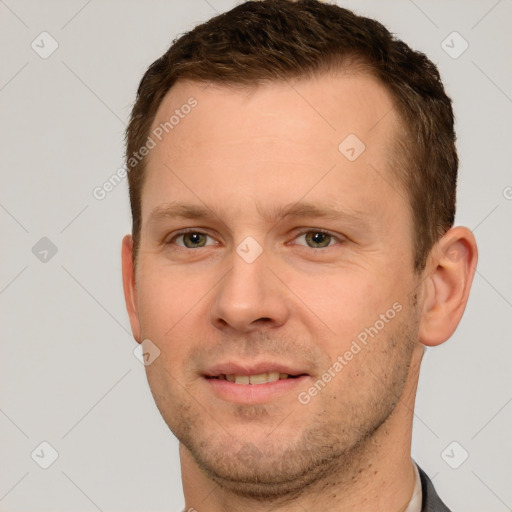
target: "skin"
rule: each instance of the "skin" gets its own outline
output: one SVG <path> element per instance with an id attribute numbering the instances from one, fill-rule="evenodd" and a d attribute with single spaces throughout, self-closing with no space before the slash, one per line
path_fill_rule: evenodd
<path id="1" fill-rule="evenodd" d="M 431 252 L 423 274 L 413 273 L 412 220 L 405 193 L 386 167 L 399 121 L 387 90 L 369 76 L 348 72 L 311 79 L 269 84 L 255 88 L 231 88 L 183 81 L 171 88 L 158 110 L 154 127 L 165 121 L 193 95 L 199 104 L 150 152 L 142 198 L 142 231 L 136 271 L 132 264 L 133 237 L 126 235 L 122 245 L 123 279 L 126 303 L 134 337 L 139 343 L 149 338 L 162 352 L 146 369 L 149 385 L 162 416 L 179 441 L 186 508 L 200 511 L 351 511 L 404 510 L 411 498 L 414 482 L 411 448 L 412 414 L 423 348 L 440 344 L 452 335 L 465 309 L 477 261 L 477 247 L 471 231 L 463 226 L 450 229 Z M 283 393 L 266 402 L 238 404 L 215 395 L 202 373 L 213 364 L 227 360 L 238 362 L 280 361 L 300 368 L 308 375 L 293 393 Z M 352 341 L 397 302 L 402 308 L 307 405 L 299 402 L 296 391 L 307 391 L 351 345 Z M 299 201 L 337 209 L 341 216 L 331 219 L 304 217 L 269 219 L 263 214 Z M 150 221 L 153 210 L 172 201 L 208 207 L 210 216 L 202 219 L 168 218 Z M 346 135 L 355 133 L 367 149 L 351 163 L 337 148 Z M 262 248 L 261 256 L 247 264 L 235 248 L 250 235 Z M 176 238 L 177 232 L 189 227 L 202 235 Z M 313 236 L 320 228 L 333 237 Z"/>

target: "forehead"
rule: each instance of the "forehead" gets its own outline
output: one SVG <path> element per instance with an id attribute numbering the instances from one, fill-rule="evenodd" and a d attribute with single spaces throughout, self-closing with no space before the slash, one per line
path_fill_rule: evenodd
<path id="1" fill-rule="evenodd" d="M 310 137 L 317 133 L 313 140 L 317 145 L 321 137 L 327 145 L 336 141 L 346 133 L 354 133 L 369 144 L 381 130 L 374 131 L 386 117 L 383 128 L 388 129 L 396 120 L 391 94 L 379 81 L 368 73 L 360 71 L 341 70 L 335 74 L 320 73 L 314 77 L 276 81 L 260 85 L 227 85 L 186 81 L 178 81 L 164 97 L 153 122 L 152 130 L 168 122 L 174 113 L 180 115 L 180 120 L 172 128 L 169 142 L 181 145 L 200 144 L 206 141 L 198 136 L 206 129 L 211 136 L 223 135 L 224 131 L 236 128 L 243 136 L 248 128 L 252 137 L 293 135 Z M 194 107 L 186 123 L 180 111 L 192 97 L 196 100 L 198 108 Z M 197 131 L 198 137 L 190 138 L 190 131 Z"/>
<path id="2" fill-rule="evenodd" d="M 332 201 L 343 200 L 352 210 L 358 210 L 361 202 L 369 209 L 377 207 L 387 194 L 397 194 L 398 183 L 390 186 L 396 190 L 386 190 L 385 181 L 392 182 L 389 165 L 397 120 L 391 96 L 384 86 L 368 74 L 343 72 L 338 75 L 321 75 L 314 78 L 276 82 L 254 87 L 232 87 L 186 81 L 178 82 L 166 95 L 156 114 L 150 134 L 160 133 L 161 138 L 149 155 L 142 204 L 142 217 L 147 217 L 156 206 L 175 200 L 174 195 L 183 195 L 210 205 L 231 201 L 234 206 L 241 197 L 246 208 L 251 196 L 259 206 L 266 200 L 269 207 L 295 201 L 307 193 L 310 199 L 315 200 L 315 194 L 328 194 Z"/>

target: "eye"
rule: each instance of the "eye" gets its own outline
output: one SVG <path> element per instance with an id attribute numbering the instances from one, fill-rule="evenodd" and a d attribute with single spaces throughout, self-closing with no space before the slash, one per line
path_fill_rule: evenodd
<path id="1" fill-rule="evenodd" d="M 192 249 L 197 248 L 201 248 L 210 245 L 214 245 L 214 243 L 207 244 L 207 239 L 212 237 L 204 233 L 197 231 L 191 231 L 179 233 L 165 244 L 170 244 L 174 243 L 178 246 L 187 248 Z M 181 244 L 177 241 L 181 239 Z"/>
<path id="2" fill-rule="evenodd" d="M 305 232 L 298 236 L 295 240 L 299 240 L 303 239 L 304 243 L 298 243 L 298 245 L 304 245 L 311 248 L 315 249 L 319 249 L 327 247 L 334 245 L 336 241 L 340 242 L 341 240 L 327 232 L 320 230 L 310 230 Z"/>

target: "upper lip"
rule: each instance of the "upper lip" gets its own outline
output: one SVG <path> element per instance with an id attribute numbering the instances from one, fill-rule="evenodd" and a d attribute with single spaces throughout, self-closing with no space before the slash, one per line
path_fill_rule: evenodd
<path id="1" fill-rule="evenodd" d="M 222 375 L 256 375 L 273 372 L 289 374 L 290 375 L 303 375 L 308 373 L 293 365 L 262 361 L 258 363 L 239 363 L 229 362 L 217 364 L 211 367 L 205 372 L 205 376 L 214 377 Z"/>

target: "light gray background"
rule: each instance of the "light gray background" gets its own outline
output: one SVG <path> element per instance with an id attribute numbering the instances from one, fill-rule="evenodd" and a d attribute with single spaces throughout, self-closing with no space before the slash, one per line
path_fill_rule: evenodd
<path id="1" fill-rule="evenodd" d="M 235 1 L 28 1 L 0 0 L 1 171 L 0 208 L 1 235 L 0 301 L 2 316 L 0 371 L 0 511 L 176 511 L 183 505 L 177 443 L 158 413 L 147 384 L 143 366 L 131 353 L 136 345 L 131 335 L 122 293 L 120 257 L 121 237 L 131 229 L 126 181 L 99 202 L 91 193 L 123 165 L 123 134 L 138 83 L 148 65 L 165 51 L 175 37 L 206 19 L 235 5 Z M 424 51 L 439 67 L 456 111 L 460 165 L 457 223 L 472 228 L 479 244 L 480 259 L 466 313 L 451 341 L 427 351 L 420 380 L 413 436 L 413 456 L 431 477 L 439 493 L 454 512 L 500 512 L 512 509 L 511 464 L 512 398 L 511 287 L 512 238 L 509 231 L 512 200 L 511 151 L 512 140 L 511 1 L 364 1 L 338 2 L 381 21 L 414 48 Z M 48 59 L 42 59 L 30 46 L 43 30 L 49 32 L 60 46 Z M 43 440 L 58 450 L 58 459 L 45 471 L 30 456 Z M 469 48 L 455 60 L 440 45 L 455 30 L 469 43 Z M 31 250 L 42 237 L 49 237 L 59 251 L 44 263 Z M 460 444 L 447 453 L 457 462 L 465 449 L 470 457 L 457 469 L 452 469 L 440 454 L 453 440 Z M 460 49 L 460 39 L 448 44 Z"/>

